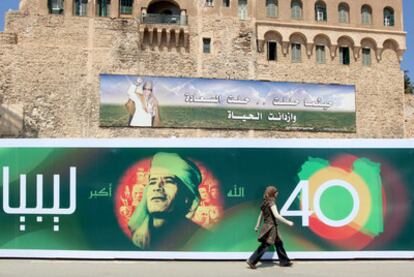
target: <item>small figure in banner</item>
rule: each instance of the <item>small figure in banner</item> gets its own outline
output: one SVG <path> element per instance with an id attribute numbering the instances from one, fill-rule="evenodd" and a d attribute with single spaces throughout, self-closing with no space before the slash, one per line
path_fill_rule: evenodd
<path id="1" fill-rule="evenodd" d="M 145 188 L 140 202 L 128 222 L 128 226 L 132 234 L 132 242 L 141 249 L 162 250 L 180 250 L 191 238 L 196 231 L 200 230 L 200 226 L 189 219 L 193 216 L 194 212 L 198 205 L 200 197 L 197 189 L 202 180 L 201 174 L 197 166 L 192 162 L 183 158 L 177 154 L 173 153 L 163 153 L 161 152 L 154 155 L 152 159 L 149 174 L 148 184 Z"/>
<path id="2" fill-rule="evenodd" d="M 146 127 L 159 126 L 160 122 L 160 118 L 159 111 L 158 102 L 153 93 L 153 83 L 150 81 L 143 82 L 142 78 L 137 78 L 136 82 L 135 84 L 131 84 L 127 92 L 129 98 L 125 106 L 128 111 L 129 115 L 129 126 L 142 127 Z M 144 83 L 142 87 L 141 86 L 142 83 Z"/>
<path id="3" fill-rule="evenodd" d="M 285 250 L 283 246 L 283 243 L 278 232 L 278 225 L 277 220 L 282 222 L 292 227 L 294 223 L 282 217 L 278 212 L 275 202 L 275 200 L 278 194 L 278 190 L 273 186 L 268 186 L 265 191 L 262 204 L 261 209 L 255 229 L 256 233 L 259 229 L 260 225 L 263 217 L 264 221 L 262 226 L 258 237 L 258 241 L 262 243 L 260 245 L 257 249 L 246 261 L 248 265 L 251 269 L 256 269 L 256 264 L 265 253 L 269 246 L 275 245 L 276 250 L 279 260 L 280 266 L 291 266 L 292 263 L 287 255 Z"/>

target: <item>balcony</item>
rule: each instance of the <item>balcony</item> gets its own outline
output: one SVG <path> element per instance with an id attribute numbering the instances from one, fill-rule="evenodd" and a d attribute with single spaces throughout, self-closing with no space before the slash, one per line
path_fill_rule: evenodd
<path id="1" fill-rule="evenodd" d="M 187 26 L 187 16 L 183 15 L 171 15 L 161 14 L 150 13 L 146 14 L 141 15 L 141 22 L 145 24 L 165 24 L 174 25 Z"/>
<path id="2" fill-rule="evenodd" d="M 159 47 L 160 49 L 165 47 L 169 48 L 173 47 L 180 48 L 180 47 L 187 48 L 189 43 L 189 28 L 185 11 L 181 11 L 181 14 L 172 14 L 150 13 L 142 12 L 141 19 L 141 24 L 139 25 L 140 41 L 143 49 L 150 47 L 150 48 Z"/>

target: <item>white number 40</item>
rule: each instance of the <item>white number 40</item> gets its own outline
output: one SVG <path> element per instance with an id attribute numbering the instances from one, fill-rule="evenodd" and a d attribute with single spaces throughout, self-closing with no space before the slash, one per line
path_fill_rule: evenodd
<path id="1" fill-rule="evenodd" d="M 283 206 L 280 212 L 282 216 L 298 216 L 302 217 L 302 226 L 309 226 L 309 217 L 314 213 L 319 220 L 325 224 L 332 227 L 341 227 L 346 225 L 353 221 L 359 212 L 360 202 L 358 194 L 354 187 L 346 181 L 337 179 L 327 181 L 318 187 L 313 196 L 313 211 L 310 210 L 309 195 L 309 182 L 303 180 L 299 182 Z M 351 194 L 353 201 L 353 207 L 351 212 L 345 218 L 338 220 L 333 220 L 325 216 L 320 206 L 320 199 L 324 192 L 328 189 L 336 186 L 341 187 L 347 190 Z M 289 210 L 295 199 L 299 197 L 301 193 L 301 210 Z"/>

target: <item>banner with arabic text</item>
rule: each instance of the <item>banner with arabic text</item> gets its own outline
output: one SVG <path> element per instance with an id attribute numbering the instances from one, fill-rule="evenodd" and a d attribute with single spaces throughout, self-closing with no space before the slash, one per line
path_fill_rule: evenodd
<path id="1" fill-rule="evenodd" d="M 0 257 L 119 258 L 246 259 L 259 244 L 254 229 L 259 213 L 264 191 L 271 184 L 279 189 L 276 205 L 281 215 L 294 222 L 293 228 L 280 223 L 278 227 L 289 255 L 293 258 L 414 258 L 414 238 L 412 234 L 414 223 L 413 205 L 414 193 L 414 140 L 383 141 L 373 140 L 192 140 L 152 140 L 29 140 L 0 142 L 1 207 L 0 218 Z M 266 258 L 278 258 L 271 251 Z"/>
<path id="2" fill-rule="evenodd" d="M 101 77 L 100 93 L 101 97 L 100 118 L 100 127 L 148 127 L 246 129 L 342 132 L 356 132 L 355 99 L 355 86 L 350 85 L 317 84 L 236 80 L 165 77 L 133 76 L 128 75 L 103 75 Z"/>

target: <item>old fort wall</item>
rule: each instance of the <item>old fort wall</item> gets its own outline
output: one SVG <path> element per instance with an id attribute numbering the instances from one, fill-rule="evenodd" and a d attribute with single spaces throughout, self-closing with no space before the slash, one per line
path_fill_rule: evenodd
<path id="1" fill-rule="evenodd" d="M 267 61 L 265 53 L 257 52 L 254 21 L 240 21 L 231 16 L 219 15 L 193 17 L 188 25 L 189 39 L 188 47 L 142 47 L 138 21 L 134 19 L 79 17 L 27 14 L 20 12 L 8 13 L 5 33 L 0 34 L 0 90 L 2 103 L 22 103 L 24 112 L 24 137 L 235 137 L 259 137 L 282 138 L 298 137 L 313 138 L 401 138 L 410 134 L 405 132 L 403 77 L 397 54 L 393 49 L 385 49 L 380 60 L 374 58 L 371 67 L 362 67 L 360 59 L 351 59 L 350 66 L 340 66 L 337 57 L 327 59 L 327 64 L 316 64 L 314 55 L 303 55 L 302 63 L 291 63 L 289 53 L 278 53 L 278 62 Z M 99 128 L 100 82 L 99 74 L 118 74 L 197 77 L 208 78 L 243 79 L 333 84 L 351 84 L 356 86 L 356 133 L 256 131 L 218 130 L 199 129 L 137 128 Z M 202 37 L 212 37 L 212 54 L 202 54 Z"/>

